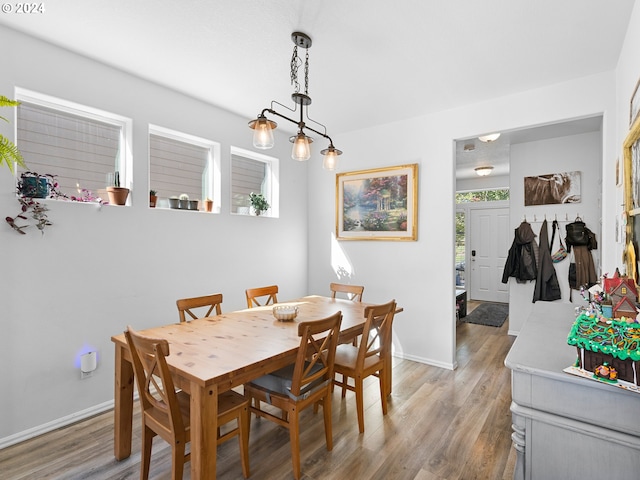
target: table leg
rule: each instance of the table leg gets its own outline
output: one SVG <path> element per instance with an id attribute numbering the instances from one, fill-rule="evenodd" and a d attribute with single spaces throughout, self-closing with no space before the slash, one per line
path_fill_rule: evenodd
<path id="1" fill-rule="evenodd" d="M 117 344 L 115 345 L 115 373 L 114 412 L 114 455 L 117 460 L 121 460 L 130 456 L 132 444 L 133 395 L 134 385 L 134 376 L 132 364 L 124 357 L 125 353 L 125 348 Z"/>
<path id="2" fill-rule="evenodd" d="M 191 409 L 190 413 L 191 441 L 191 480 L 214 480 L 216 477 L 217 443 L 218 391 L 215 385 L 204 388 L 194 383 L 191 386 Z"/>

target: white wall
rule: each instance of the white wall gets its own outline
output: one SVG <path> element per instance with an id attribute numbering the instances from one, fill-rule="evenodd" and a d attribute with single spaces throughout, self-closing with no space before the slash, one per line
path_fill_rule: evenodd
<path id="1" fill-rule="evenodd" d="M 0 227 L 0 318 L 3 326 L 0 335 L 0 444 L 18 438 L 27 431 L 109 403 L 113 398 L 113 347 L 109 337 L 122 332 L 128 324 L 140 328 L 177 321 L 176 298 L 219 292 L 224 294 L 223 310 L 243 309 L 245 288 L 277 283 L 284 299 L 307 294 L 307 214 L 306 165 L 290 160 L 287 136 L 280 132 L 271 155 L 280 158 L 280 219 L 229 215 L 230 146 L 252 149 L 248 120 L 7 29 L 0 26 L 0 44 L 13 46 L 4 51 L 0 93 L 11 98 L 17 86 L 124 115 L 133 119 L 134 182 L 131 208 L 106 206 L 100 210 L 93 205 L 48 201 L 52 225 L 43 237 L 35 229 L 22 237 L 6 225 Z M 149 123 L 207 138 L 222 143 L 222 214 L 148 209 L 147 131 Z M 0 210 L 5 216 L 19 213 L 12 176 L 4 166 L 0 171 Z M 99 366 L 93 377 L 83 380 L 74 364 L 77 354 L 87 347 L 98 351 Z M 0 121 L 1 134 L 15 139 L 12 126 Z M 15 110 L 3 109 L 2 116 L 15 116 Z"/>
<path id="2" fill-rule="evenodd" d="M 600 225 L 602 141 L 600 131 L 546 140 L 512 145 L 510 156 L 511 161 L 510 213 L 511 232 L 518 227 L 525 217 L 530 224 L 535 234 L 539 235 L 543 220 L 548 220 L 548 241 L 551 241 L 552 221 L 557 218 L 560 228 L 560 234 L 564 241 L 566 223 L 573 222 L 578 214 L 601 242 Z M 524 206 L 524 177 L 573 171 L 581 171 L 581 203 L 554 205 Z M 532 300 L 535 282 L 520 284 L 510 277 L 509 282 L 509 334 L 517 334 L 533 308 Z M 570 259 L 568 258 L 554 265 L 561 290 L 561 299 L 554 302 L 569 303 L 568 271 Z M 600 263 L 600 248 L 592 251 L 596 269 Z M 574 304 L 582 304 L 579 292 L 573 291 Z"/>
<path id="3" fill-rule="evenodd" d="M 337 243 L 354 268 L 351 283 L 365 285 L 365 301 L 377 302 L 395 298 L 405 311 L 395 318 L 394 338 L 396 354 L 412 359 L 449 368 L 455 368 L 454 247 L 455 139 L 473 137 L 482 132 L 517 129 L 603 114 L 603 134 L 602 155 L 604 172 L 615 167 L 614 129 L 615 89 L 613 72 L 609 72 L 500 98 L 462 108 L 350 133 L 334 139 L 344 152 L 340 170 L 349 171 L 413 163 L 419 163 L 419 213 L 417 242 L 344 241 Z M 335 203 L 330 201 L 310 202 L 309 245 L 309 286 L 311 291 L 320 291 L 329 282 L 337 278 L 331 267 L 331 236 L 335 231 Z M 331 198 L 335 196 L 335 181 L 319 175 L 312 165 L 309 172 L 310 198 Z M 613 227 L 610 232 L 602 233 L 602 247 L 605 252 L 613 241 Z M 614 264 L 611 256 L 602 255 L 607 269 Z M 613 224 L 613 220 L 605 217 L 603 222 Z M 611 202 L 609 191 L 603 195 Z"/>
<path id="4" fill-rule="evenodd" d="M 460 179 L 456 181 L 456 191 L 461 192 L 479 190 L 485 190 L 509 188 L 509 184 L 510 180 L 509 175 L 488 175 L 490 176 L 483 177 L 477 176 L 472 178 Z"/>

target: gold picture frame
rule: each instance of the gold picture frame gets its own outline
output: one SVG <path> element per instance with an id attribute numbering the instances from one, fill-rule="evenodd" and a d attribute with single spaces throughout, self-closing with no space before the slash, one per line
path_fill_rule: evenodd
<path id="1" fill-rule="evenodd" d="M 634 122 L 637 118 L 640 111 L 640 97 L 638 93 L 640 85 L 640 78 L 635 86 L 634 90 L 631 97 L 630 104 L 630 109 L 629 122 L 630 128 Z"/>
<path id="2" fill-rule="evenodd" d="M 637 115 L 623 143 L 623 170 L 624 184 L 625 210 L 627 214 L 627 219 L 625 232 L 626 236 L 625 243 L 626 244 L 624 257 L 628 276 L 638 280 L 637 274 L 638 268 L 637 262 L 638 242 L 640 235 L 638 229 L 640 222 L 636 222 L 636 218 L 640 213 L 640 116 Z"/>
<path id="3" fill-rule="evenodd" d="M 336 237 L 340 240 L 398 240 L 417 241 L 417 203 L 418 185 L 417 180 L 418 164 L 405 165 L 341 173 L 336 175 Z"/>

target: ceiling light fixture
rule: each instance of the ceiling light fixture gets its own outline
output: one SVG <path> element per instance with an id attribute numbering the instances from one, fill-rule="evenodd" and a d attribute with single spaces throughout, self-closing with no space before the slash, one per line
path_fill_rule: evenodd
<path id="1" fill-rule="evenodd" d="M 490 134 L 478 137 L 479 140 L 486 143 L 492 142 L 496 140 L 500 137 L 501 133 L 492 133 L 494 134 Z"/>
<path id="2" fill-rule="evenodd" d="M 265 112 L 277 116 L 298 125 L 298 133 L 289 139 L 293 143 L 292 158 L 299 161 L 307 161 L 311 155 L 310 145 L 314 140 L 304 131 L 307 130 L 323 137 L 329 141 L 329 146 L 320 153 L 324 155 L 323 166 L 326 170 L 333 170 L 337 167 L 338 157 L 342 152 L 334 147 L 332 140 L 326 133 L 326 127 L 317 121 L 310 119 L 305 108 L 313 102 L 308 94 L 309 55 L 308 50 L 312 44 L 311 38 L 306 34 L 299 32 L 294 32 L 291 36 L 294 46 L 291 62 L 291 82 L 295 89 L 291 96 L 296 106 L 292 109 L 272 100 L 270 108 L 263 109 L 256 119 L 249 122 L 249 127 L 254 130 L 253 142 L 254 148 L 265 149 L 272 148 L 274 144 L 273 129 L 277 128 L 277 123 L 267 118 Z M 304 93 L 300 93 L 300 85 L 298 79 L 298 68 L 302 65 L 302 61 L 298 55 L 298 47 L 306 49 L 304 68 Z M 300 115 L 299 120 L 292 119 L 274 110 L 274 103 L 294 113 L 299 109 Z M 305 123 L 305 117 L 307 122 L 311 122 L 321 127 L 322 131 L 316 130 Z"/>
<path id="3" fill-rule="evenodd" d="M 477 175 L 482 176 L 488 176 L 492 171 L 494 167 L 492 166 L 481 166 L 475 168 Z"/>

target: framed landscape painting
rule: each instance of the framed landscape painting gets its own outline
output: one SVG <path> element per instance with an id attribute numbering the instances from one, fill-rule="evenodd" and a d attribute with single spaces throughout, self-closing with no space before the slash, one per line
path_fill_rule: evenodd
<path id="1" fill-rule="evenodd" d="M 417 240 L 417 164 L 342 173 L 336 175 L 336 235 L 339 240 Z"/>

